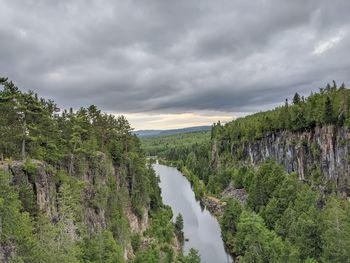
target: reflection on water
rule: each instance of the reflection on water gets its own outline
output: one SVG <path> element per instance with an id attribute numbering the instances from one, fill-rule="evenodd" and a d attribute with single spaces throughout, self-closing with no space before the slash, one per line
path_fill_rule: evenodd
<path id="1" fill-rule="evenodd" d="M 225 263 L 232 262 L 231 257 L 225 252 L 223 242 L 221 238 L 221 233 L 219 225 L 215 217 L 212 216 L 206 209 L 202 210 L 199 202 L 195 200 L 195 196 L 188 181 L 177 169 L 159 164 L 154 164 L 153 167 L 160 179 L 160 185 L 162 193 L 163 202 L 171 207 L 175 218 L 178 213 L 183 214 L 184 222 L 184 230 L 185 238 L 190 239 L 185 244 L 184 250 L 187 254 L 189 250 L 192 247 L 198 250 L 201 256 L 201 262 L 206 263 Z"/>

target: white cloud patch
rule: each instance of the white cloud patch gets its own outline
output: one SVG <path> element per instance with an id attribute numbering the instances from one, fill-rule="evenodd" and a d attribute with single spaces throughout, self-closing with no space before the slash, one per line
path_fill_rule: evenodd
<path id="1" fill-rule="evenodd" d="M 325 52 L 332 48 L 344 39 L 345 35 L 346 35 L 344 30 L 340 30 L 336 35 L 332 37 L 328 40 L 318 43 L 313 52 L 316 55 L 320 55 Z"/>

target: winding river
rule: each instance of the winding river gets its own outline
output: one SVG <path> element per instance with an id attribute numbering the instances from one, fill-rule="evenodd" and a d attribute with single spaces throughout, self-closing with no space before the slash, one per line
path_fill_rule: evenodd
<path id="1" fill-rule="evenodd" d="M 201 263 L 227 263 L 232 262 L 232 258 L 225 252 L 223 241 L 222 241 L 220 228 L 216 218 L 211 215 L 207 209 L 202 210 L 202 209 L 198 201 L 196 201 L 194 193 L 188 180 L 176 169 L 172 167 L 156 164 L 152 165 L 160 179 L 160 185 L 162 193 L 163 202 L 171 207 L 175 218 L 179 212 L 183 215 L 184 221 L 184 230 L 185 238 L 189 239 L 184 246 L 185 253 L 187 254 L 190 248 L 194 248 L 198 250 L 201 257 Z"/>

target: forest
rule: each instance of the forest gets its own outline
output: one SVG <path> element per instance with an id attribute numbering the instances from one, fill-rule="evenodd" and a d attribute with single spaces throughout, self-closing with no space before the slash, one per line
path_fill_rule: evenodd
<path id="1" fill-rule="evenodd" d="M 244 117 L 231 122 L 223 126 L 219 122 L 213 125 L 212 130 L 212 138 L 215 138 L 232 142 L 236 141 L 241 142 L 255 140 L 259 139 L 268 132 L 275 132 L 283 130 L 288 130 L 296 132 L 310 130 L 318 126 L 329 125 L 346 126 L 350 126 L 350 91 L 343 83 L 339 88 L 334 80 L 332 85 L 327 84 L 325 88 L 320 88 L 319 92 L 312 93 L 306 98 L 296 92 L 290 104 L 287 98 L 284 105 L 269 111 L 261 112 Z"/>
<path id="2" fill-rule="evenodd" d="M 286 100 L 284 105 L 266 112 L 261 112 L 223 124 L 219 122 L 213 125 L 210 138 L 198 133 L 187 134 L 185 139 L 179 136 L 166 138 L 156 137 L 142 140 L 145 152 L 153 155 L 155 144 L 160 150 L 158 156 L 165 163 L 174 165 L 190 180 L 197 198 L 201 200 L 207 196 L 215 196 L 225 202 L 224 211 L 219 217 L 222 234 L 227 250 L 240 262 L 350 262 L 350 252 L 348 248 L 350 244 L 350 204 L 345 195 L 339 192 L 335 181 L 324 176 L 316 164 L 311 173 L 306 176 L 307 180 L 300 180 L 297 172 L 287 173 L 285 169 L 272 158 L 262 161 L 259 166 L 255 167 L 235 153 L 231 152 L 232 145 L 240 145 L 245 142 L 257 142 L 266 135 L 287 131 L 294 133 L 312 132 L 315 128 L 324 126 L 349 128 L 350 122 L 350 113 L 349 109 L 350 91 L 343 84 L 339 87 L 334 83 L 305 98 L 296 93 L 291 104 Z M 222 197 L 222 192 L 231 185 L 236 189 L 244 189 L 247 195 L 247 202 L 242 202 L 235 198 Z M 344 144 L 347 138 L 336 138 Z M 303 145 L 309 152 L 313 146 Z"/>
<path id="3" fill-rule="evenodd" d="M 175 249 L 173 244 L 176 233 L 181 232 L 178 225 L 172 222 L 172 210 L 162 203 L 157 178 L 152 168 L 148 165 L 139 140 L 132 132 L 130 125 L 125 117 L 106 114 L 93 105 L 87 108 L 60 110 L 54 101 L 41 98 L 33 91 L 23 92 L 11 81 L 6 78 L 0 78 L 0 105 L 0 262 L 44 262 L 180 262 L 199 262 L 199 256 L 194 249 L 188 256 L 183 256 L 181 248 Z M 139 230 L 132 229 L 132 221 L 144 222 L 149 217 L 147 229 Z"/>

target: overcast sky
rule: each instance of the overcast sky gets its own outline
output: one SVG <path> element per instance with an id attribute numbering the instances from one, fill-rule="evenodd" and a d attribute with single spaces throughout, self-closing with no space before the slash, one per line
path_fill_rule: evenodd
<path id="1" fill-rule="evenodd" d="M 281 103 L 297 91 L 305 95 L 335 79 L 339 83 L 350 84 L 350 0 L 230 0 L 224 1 L 158 0 L 136 1 L 50 0 L 0 0 L 0 75 L 9 77 L 21 88 L 34 90 L 42 96 L 54 99 L 60 107 L 77 107 L 95 104 L 106 112 L 126 115 L 137 129 L 173 128 L 195 125 L 210 124 L 219 119 L 226 121 L 238 116 L 270 108 Z"/>

